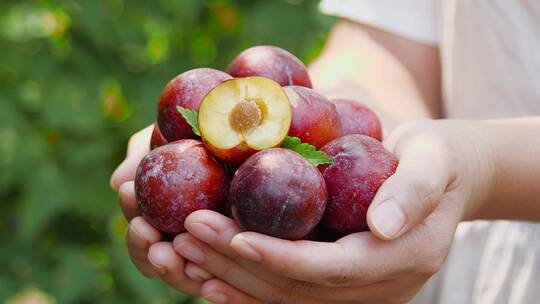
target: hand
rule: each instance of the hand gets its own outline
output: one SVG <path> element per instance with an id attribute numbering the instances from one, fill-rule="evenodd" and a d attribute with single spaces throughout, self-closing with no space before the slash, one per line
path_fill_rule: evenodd
<path id="1" fill-rule="evenodd" d="M 186 265 L 186 261 L 173 250 L 171 242 L 163 241 L 163 235 L 143 218 L 138 211 L 134 190 L 134 179 L 136 170 L 140 161 L 149 151 L 150 137 L 153 129 L 152 125 L 131 136 L 128 146 L 127 157 L 111 176 L 111 187 L 119 193 L 120 206 L 126 218 L 130 223 L 126 233 L 127 246 L 132 261 L 142 274 L 149 278 L 161 278 L 174 288 L 188 294 L 195 295 L 201 295 L 201 282 L 209 279 L 213 276 L 191 262 Z"/>
<path id="2" fill-rule="evenodd" d="M 393 132 L 384 143 L 400 160 L 396 173 L 381 186 L 368 212 L 368 221 L 371 231 L 351 234 L 333 243 L 306 241 L 288 241 L 252 232 L 241 232 L 233 221 L 211 211 L 197 211 L 187 218 L 186 227 L 191 234 L 178 236 L 173 242 L 175 250 L 189 260 L 227 283 L 208 289 L 216 294 L 221 293 L 228 303 L 238 303 L 250 296 L 263 302 L 296 303 L 341 302 L 366 303 L 405 303 L 413 297 L 429 277 L 436 273 L 447 255 L 457 224 L 464 218 L 468 218 L 485 200 L 493 182 L 492 153 L 476 131 L 474 123 L 454 120 L 433 121 L 423 120 L 402 126 Z"/>

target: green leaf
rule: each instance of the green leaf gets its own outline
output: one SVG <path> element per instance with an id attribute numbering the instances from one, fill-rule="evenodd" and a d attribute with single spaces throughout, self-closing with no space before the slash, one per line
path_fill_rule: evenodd
<path id="1" fill-rule="evenodd" d="M 301 140 L 297 137 L 287 136 L 282 146 L 283 147 L 294 151 L 298 153 L 306 159 L 315 166 L 326 164 L 332 164 L 332 159 L 327 154 L 322 151 L 318 151 L 313 145 L 306 143 L 301 143 Z"/>
<path id="2" fill-rule="evenodd" d="M 198 124 L 197 112 L 180 106 L 176 106 L 177 109 L 182 116 L 186 121 L 192 128 L 193 132 L 198 136 L 202 136 L 201 135 Z"/>

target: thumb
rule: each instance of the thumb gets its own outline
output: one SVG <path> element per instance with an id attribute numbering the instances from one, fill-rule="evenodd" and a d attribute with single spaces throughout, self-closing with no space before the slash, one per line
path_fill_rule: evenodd
<path id="1" fill-rule="evenodd" d="M 405 233 L 421 222 L 435 210 L 452 179 L 448 164 L 447 150 L 442 147 L 438 141 L 431 141 L 425 138 L 417 138 L 414 142 L 410 141 L 404 146 L 397 146 L 395 150 L 400 161 L 395 173 L 382 184 L 368 210 L 367 221 L 370 229 L 375 236 L 384 240 L 394 239 Z"/>
<path id="2" fill-rule="evenodd" d="M 142 158 L 149 152 L 150 138 L 154 126 L 151 125 L 146 128 L 134 134 L 129 140 L 126 159 L 121 163 L 113 173 L 110 180 L 110 185 L 113 190 L 118 191 L 120 186 L 127 181 L 132 181 L 135 176 L 137 167 Z"/>

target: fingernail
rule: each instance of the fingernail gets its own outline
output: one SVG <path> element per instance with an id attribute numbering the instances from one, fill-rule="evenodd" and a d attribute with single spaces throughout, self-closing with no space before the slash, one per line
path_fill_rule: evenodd
<path id="1" fill-rule="evenodd" d="M 189 226 L 190 233 L 191 233 L 197 238 L 207 243 L 209 243 L 213 242 L 217 238 L 217 234 L 212 228 L 205 224 L 201 223 L 194 223 Z"/>
<path id="2" fill-rule="evenodd" d="M 123 199 L 124 195 L 123 196 L 124 186 L 125 183 L 124 183 L 122 184 L 118 187 L 117 196 L 119 201 L 121 205 L 125 203 Z"/>
<path id="3" fill-rule="evenodd" d="M 201 283 L 205 281 L 205 280 L 200 274 L 191 272 L 186 270 L 185 271 L 186 275 L 191 279 L 196 282 L 200 282 Z"/>
<path id="4" fill-rule="evenodd" d="M 400 206 L 394 201 L 389 200 L 382 203 L 374 210 L 372 222 L 376 230 L 384 236 L 388 238 L 392 238 L 396 236 L 400 231 L 406 223 L 406 219 L 405 214 Z"/>
<path id="5" fill-rule="evenodd" d="M 136 246 L 142 249 L 144 249 L 148 248 L 150 244 L 149 243 L 146 239 L 142 237 L 142 235 L 135 226 L 132 220 L 132 222 L 129 223 L 128 230 L 130 230 L 141 240 L 143 240 L 143 246 Z"/>
<path id="6" fill-rule="evenodd" d="M 127 196 L 132 196 L 133 194 L 133 186 L 132 184 L 128 182 L 123 182 L 118 188 L 118 197 L 119 201 L 121 204 L 125 203 L 124 198 Z"/>
<path id="7" fill-rule="evenodd" d="M 133 195 L 134 191 L 134 184 L 132 181 L 128 181 L 121 184 L 118 189 L 119 194 L 126 195 Z"/>
<path id="8" fill-rule="evenodd" d="M 213 276 L 195 265 L 190 263 L 184 270 L 187 276 L 191 278 L 193 280 L 199 282 L 203 282 L 208 280 L 212 278 Z"/>
<path id="9" fill-rule="evenodd" d="M 227 299 L 226 295 L 216 292 L 214 292 L 204 297 L 205 299 L 212 302 L 216 304 L 225 304 L 227 303 Z"/>
<path id="10" fill-rule="evenodd" d="M 261 255 L 256 251 L 243 235 L 236 235 L 231 242 L 231 245 L 235 251 L 236 251 L 241 255 L 246 258 L 256 262 L 260 262 L 262 259 Z"/>
<path id="11" fill-rule="evenodd" d="M 124 159 L 112 174 L 111 177 L 110 182 L 110 186 L 113 190 L 118 191 L 118 187 L 121 186 L 116 183 L 115 184 L 116 177 L 118 174 L 118 173 L 122 171 L 127 161 L 127 157 L 126 159 Z"/>
<path id="12" fill-rule="evenodd" d="M 180 254 L 189 260 L 195 263 L 200 264 L 204 262 L 204 254 L 202 250 L 197 246 L 191 242 L 189 241 L 185 241 L 178 245 L 175 249 L 179 251 Z"/>
<path id="13" fill-rule="evenodd" d="M 167 273 L 167 268 L 161 265 L 159 265 L 152 260 L 151 256 L 148 256 L 148 260 L 153 267 L 156 271 L 157 272 L 161 275 L 166 275 Z"/>

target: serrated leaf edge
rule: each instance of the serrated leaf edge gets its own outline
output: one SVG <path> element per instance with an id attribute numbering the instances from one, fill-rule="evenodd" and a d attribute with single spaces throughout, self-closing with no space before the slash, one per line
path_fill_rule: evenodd
<path id="1" fill-rule="evenodd" d="M 194 134 L 200 137 L 201 135 L 200 130 L 198 124 L 198 114 L 197 112 L 187 108 L 182 107 L 178 105 L 177 104 L 176 108 L 179 113 L 184 119 L 191 127 Z M 196 118 L 195 123 L 193 123 L 189 117 L 183 111 L 194 113 Z"/>
<path id="2" fill-rule="evenodd" d="M 292 136 L 287 136 L 281 146 L 283 148 L 289 149 L 298 153 L 316 167 L 320 165 L 327 164 L 332 164 L 332 158 L 322 151 L 318 150 L 312 145 L 308 143 L 302 143 L 300 138 Z M 310 155 L 306 155 L 307 153 L 311 153 Z M 298 147 L 303 147 L 299 150 Z"/>

